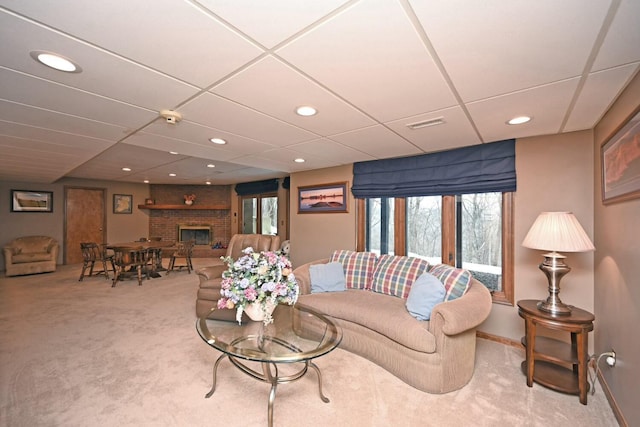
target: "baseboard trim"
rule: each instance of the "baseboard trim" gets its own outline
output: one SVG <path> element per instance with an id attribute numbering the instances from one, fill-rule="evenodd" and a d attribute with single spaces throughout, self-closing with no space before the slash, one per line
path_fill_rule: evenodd
<path id="1" fill-rule="evenodd" d="M 601 371 L 598 371 L 598 379 L 602 389 L 608 401 L 616 419 L 621 427 L 627 427 L 629 426 L 622 413 L 604 377 L 603 376 Z"/>
<path id="2" fill-rule="evenodd" d="M 485 339 L 496 342 L 506 345 L 521 349 L 525 347 L 518 341 L 502 337 L 484 332 L 480 331 L 476 331 L 476 337 L 479 338 Z"/>

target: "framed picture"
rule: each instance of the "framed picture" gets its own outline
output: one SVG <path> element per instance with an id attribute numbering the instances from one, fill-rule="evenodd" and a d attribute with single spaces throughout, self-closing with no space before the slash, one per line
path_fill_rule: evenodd
<path id="1" fill-rule="evenodd" d="M 334 183 L 319 185 L 298 187 L 298 213 L 344 213 L 348 212 L 347 188 L 347 182 Z"/>
<path id="2" fill-rule="evenodd" d="M 133 195 L 115 194 L 113 196 L 113 214 L 132 214 Z"/>
<path id="3" fill-rule="evenodd" d="M 47 191 L 15 190 L 11 190 L 11 212 L 53 212 L 53 192 Z"/>
<path id="4" fill-rule="evenodd" d="M 640 197 L 640 111 L 637 110 L 610 139 L 603 144 L 601 148 L 602 182 L 602 195 L 603 203 L 606 204 Z"/>

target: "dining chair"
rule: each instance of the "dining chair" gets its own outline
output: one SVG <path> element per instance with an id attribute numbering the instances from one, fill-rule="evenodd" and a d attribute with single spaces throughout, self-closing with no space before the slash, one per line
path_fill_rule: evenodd
<path id="1" fill-rule="evenodd" d="M 122 279 L 128 272 L 137 271 L 138 285 L 142 285 L 142 279 L 143 273 L 148 280 L 150 278 L 148 265 L 150 257 L 150 252 L 146 249 L 140 246 L 141 247 L 113 247 L 114 254 L 115 272 L 112 287 L 116 286 L 117 281 Z"/>
<path id="2" fill-rule="evenodd" d="M 179 270 L 186 267 L 189 275 L 193 269 L 192 260 L 192 255 L 193 249 L 195 245 L 195 240 L 192 240 L 187 241 L 179 242 L 176 249 L 171 256 L 168 268 L 167 269 L 167 275 L 176 268 Z M 175 265 L 175 261 L 180 258 L 184 258 L 184 264 Z"/>
<path id="3" fill-rule="evenodd" d="M 108 267 L 111 266 L 111 271 L 115 273 L 114 256 L 107 254 L 106 245 L 99 245 L 94 242 L 83 242 L 80 243 L 83 259 L 83 264 L 79 281 L 82 281 L 85 276 L 104 274 L 106 279 L 109 279 Z M 102 263 L 102 270 L 93 270 L 96 262 Z M 87 275 L 86 273 L 87 269 L 90 269 Z"/>

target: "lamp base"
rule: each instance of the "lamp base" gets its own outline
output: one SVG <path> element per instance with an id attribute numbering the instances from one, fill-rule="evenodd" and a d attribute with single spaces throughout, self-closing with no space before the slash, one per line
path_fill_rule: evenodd
<path id="1" fill-rule="evenodd" d="M 538 301 L 537 307 L 539 310 L 547 312 L 553 315 L 570 315 L 572 307 L 565 304 L 561 302 L 552 302 L 548 301 Z"/>
<path id="2" fill-rule="evenodd" d="M 548 287 L 549 295 L 547 299 L 538 303 L 538 309 L 556 315 L 571 315 L 571 307 L 563 303 L 560 299 L 558 295 L 560 291 L 560 281 L 563 276 L 568 273 L 571 269 L 564 261 L 566 257 L 556 252 L 544 254 L 544 260 L 538 267 L 544 272 L 548 280 Z"/>

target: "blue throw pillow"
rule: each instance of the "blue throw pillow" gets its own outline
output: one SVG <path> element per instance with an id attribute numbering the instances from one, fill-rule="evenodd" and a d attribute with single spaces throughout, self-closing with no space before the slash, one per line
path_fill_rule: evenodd
<path id="1" fill-rule="evenodd" d="M 406 303 L 406 307 L 410 314 L 419 320 L 429 320 L 433 308 L 439 303 L 443 302 L 446 292 L 445 288 L 438 278 L 428 273 L 423 273 L 411 286 Z"/>
<path id="2" fill-rule="evenodd" d="M 346 283 L 345 276 L 342 264 L 339 262 L 332 262 L 325 264 L 321 264 L 311 265 L 309 268 L 311 287 L 311 293 L 344 291 L 346 288 Z"/>

